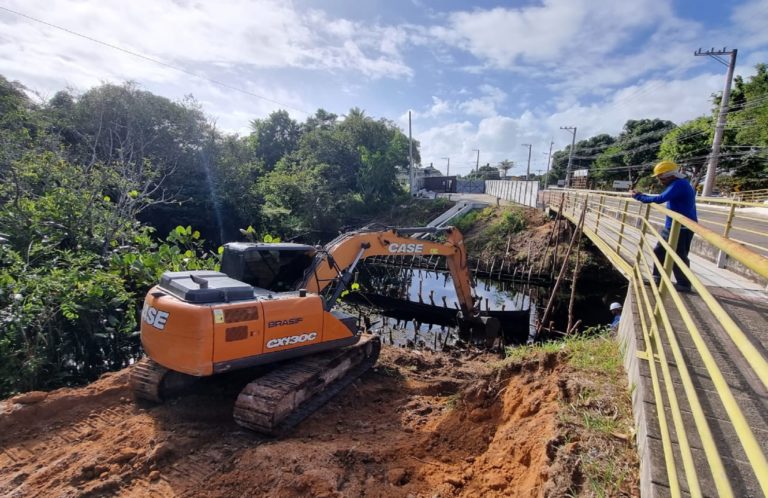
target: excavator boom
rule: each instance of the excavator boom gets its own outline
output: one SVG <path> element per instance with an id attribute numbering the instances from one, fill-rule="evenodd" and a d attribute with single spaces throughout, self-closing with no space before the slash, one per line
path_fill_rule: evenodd
<path id="1" fill-rule="evenodd" d="M 318 294 L 330 285 L 338 282 L 340 274 L 352 267 L 361 259 L 377 256 L 441 256 L 445 257 L 455 288 L 459 305 L 463 315 L 468 317 L 476 314 L 469 271 L 467 267 L 467 257 L 462 234 L 454 227 L 437 228 L 429 227 L 418 227 L 414 228 L 389 228 L 385 230 L 362 230 L 343 234 L 325 246 L 325 250 L 319 253 L 305 275 L 301 287 Z M 445 242 L 437 242 L 413 238 L 406 236 L 415 233 L 445 233 Z"/>

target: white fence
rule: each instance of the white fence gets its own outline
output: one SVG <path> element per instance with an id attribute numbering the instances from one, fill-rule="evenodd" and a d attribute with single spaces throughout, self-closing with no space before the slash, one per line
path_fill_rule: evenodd
<path id="1" fill-rule="evenodd" d="M 486 180 L 486 194 L 520 204 L 532 207 L 536 207 L 539 188 L 539 181 L 522 181 L 500 180 Z"/>

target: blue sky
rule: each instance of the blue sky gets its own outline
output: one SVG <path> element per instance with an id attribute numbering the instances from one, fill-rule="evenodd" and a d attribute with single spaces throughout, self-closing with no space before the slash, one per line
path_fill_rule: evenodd
<path id="1" fill-rule="evenodd" d="M 711 94 L 721 91 L 726 68 L 709 58 L 692 56 L 698 47 L 738 48 L 737 74 L 748 76 L 756 63 L 768 61 L 768 0 L 687 1 L 655 0 L 554 0 L 515 2 L 432 0 L 309 1 L 239 0 L 134 0 L 130 2 L 77 0 L 0 0 L 0 74 L 21 82 L 44 98 L 67 86 L 79 92 L 100 83 L 133 80 L 146 89 L 175 100 L 191 93 L 222 130 L 247 133 L 249 121 L 284 106 L 299 121 L 320 107 L 339 114 L 358 106 L 371 116 L 391 119 L 407 133 L 407 112 L 413 111 L 413 136 L 422 143 L 422 160 L 444 170 L 449 156 L 452 172 L 467 173 L 474 164 L 478 148 L 481 162 L 495 164 L 506 158 L 515 162 L 514 172 L 524 171 L 527 155 L 526 143 L 533 144 L 532 171 L 545 168 L 550 139 L 558 150 L 570 142 L 570 135 L 559 126 L 578 126 L 577 139 L 603 132 L 617 134 L 627 119 L 664 118 L 680 123 L 709 111 Z M 11 10 L 197 74 L 200 78 L 114 49 L 2 9 Z M 219 86 L 209 80 L 219 80 L 246 93 Z"/>

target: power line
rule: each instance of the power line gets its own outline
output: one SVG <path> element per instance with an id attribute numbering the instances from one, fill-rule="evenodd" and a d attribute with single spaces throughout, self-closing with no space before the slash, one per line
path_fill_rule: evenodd
<path id="1" fill-rule="evenodd" d="M 130 55 L 183 73 L 215 84 L 225 88 L 251 96 L 307 115 L 311 115 L 311 113 L 278 101 L 232 85 L 222 81 L 195 73 L 182 67 L 173 65 L 151 57 L 118 46 L 72 30 L 25 14 L 0 5 L 0 10 L 8 12 L 27 19 L 87 40 Z"/>

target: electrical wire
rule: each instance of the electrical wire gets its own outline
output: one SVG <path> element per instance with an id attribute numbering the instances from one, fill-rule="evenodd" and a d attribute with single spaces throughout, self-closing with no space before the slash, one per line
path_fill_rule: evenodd
<path id="1" fill-rule="evenodd" d="M 118 51 L 180 72 L 215 84 L 234 91 L 302 113 L 306 115 L 311 115 L 311 113 L 304 110 L 232 85 L 222 81 L 195 73 L 182 67 L 167 63 L 162 61 L 128 49 L 76 32 L 72 30 L 25 14 L 0 5 L 0 10 L 5 11 L 41 24 L 50 27 Z"/>

